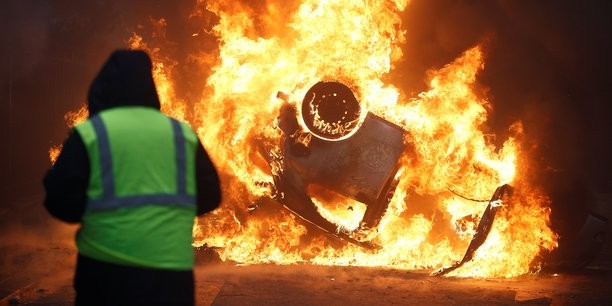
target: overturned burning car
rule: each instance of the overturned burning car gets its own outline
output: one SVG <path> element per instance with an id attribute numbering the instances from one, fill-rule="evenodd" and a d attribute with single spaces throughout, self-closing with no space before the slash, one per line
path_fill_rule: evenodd
<path id="1" fill-rule="evenodd" d="M 288 103 L 286 95 L 279 91 L 278 97 L 285 102 L 280 111 L 278 125 L 283 134 L 281 149 L 263 152 L 272 169 L 274 181 L 272 198 L 290 212 L 330 236 L 369 249 L 378 249 L 382 247 L 369 241 L 367 233 L 376 229 L 387 209 L 398 183 L 399 160 L 407 150 L 405 138 L 408 132 L 396 125 L 370 112 L 364 113 L 350 88 L 342 83 L 334 81 L 321 81 L 312 86 L 307 92 L 302 102 L 300 111 Z M 367 207 L 357 229 L 348 229 L 334 223 L 322 216 L 307 191 L 311 185 L 316 185 L 365 204 Z M 462 260 L 450 266 L 435 271 L 433 275 L 443 275 L 457 268 L 472 259 L 475 251 L 485 242 L 503 198 L 511 196 L 513 188 L 505 183 L 496 189 L 478 223 L 473 237 Z M 255 211 L 263 202 L 259 201 L 249 207 Z"/>

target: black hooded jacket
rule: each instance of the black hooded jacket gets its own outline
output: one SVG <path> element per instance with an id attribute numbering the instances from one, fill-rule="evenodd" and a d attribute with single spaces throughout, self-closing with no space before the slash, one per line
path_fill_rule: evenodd
<path id="1" fill-rule="evenodd" d="M 144 51 L 130 50 L 118 50 L 112 54 L 92 83 L 88 95 L 89 116 L 91 117 L 106 109 L 124 106 L 145 106 L 160 110 L 160 104 L 151 71 L 152 65 L 149 57 Z M 87 202 L 87 191 L 90 173 L 90 163 L 85 145 L 78 133 L 72 131 L 64 144 L 62 150 L 53 167 L 49 170 L 44 178 L 44 185 L 46 192 L 44 204 L 50 214 L 59 219 L 68 222 L 80 222 Z M 221 200 L 221 194 L 218 174 L 207 153 L 200 142 L 197 149 L 196 161 L 197 214 L 201 215 L 218 207 Z"/>

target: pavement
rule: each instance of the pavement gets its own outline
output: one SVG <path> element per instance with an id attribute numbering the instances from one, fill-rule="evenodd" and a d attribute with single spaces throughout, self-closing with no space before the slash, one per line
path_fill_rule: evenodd
<path id="1" fill-rule="evenodd" d="M 542 273 L 507 279 L 436 277 L 430 276 L 430 271 L 410 271 L 371 267 L 360 267 L 320 266 L 306 264 L 284 265 L 263 265 L 243 266 L 222 262 L 211 252 L 198 253 L 195 271 L 197 305 L 472 305 L 612 305 L 612 248 L 608 247 L 599 260 L 589 267 L 572 273 Z M 0 211 L 0 235 L 0 305 L 72 305 L 74 298 L 72 282 L 76 252 L 73 239 L 77 226 L 63 223 L 50 218 L 41 206 L 39 197 L 33 197 Z"/>
<path id="2" fill-rule="evenodd" d="M 232 264 L 216 262 L 198 263 L 195 269 L 197 305 L 516 305 L 612 305 L 612 270 L 585 269 L 571 274 L 545 274 L 529 275 L 508 279 L 492 279 L 437 277 L 429 276 L 430 271 L 409 271 L 381 268 L 359 267 L 319 266 L 305 264 L 281 266 L 270 265 L 237 266 Z M 74 297 L 72 282 L 73 265 L 76 254 L 68 249 L 35 249 L 33 256 L 22 258 L 24 266 L 14 270 L 13 274 L 3 274 L 0 283 L 2 297 L 0 305 L 72 305 Z M 44 268 L 34 263 L 42 256 L 46 263 L 54 261 L 58 264 Z"/>

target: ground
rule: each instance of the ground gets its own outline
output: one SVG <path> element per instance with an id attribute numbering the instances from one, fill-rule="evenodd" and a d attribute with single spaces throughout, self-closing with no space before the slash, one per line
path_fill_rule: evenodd
<path id="1" fill-rule="evenodd" d="M 548 274 L 530 275 L 509 279 L 442 278 L 429 276 L 428 271 L 405 271 L 376 268 L 348 267 L 336 267 L 305 265 L 277 266 L 273 265 L 239 266 L 221 263 L 199 264 L 195 270 L 196 278 L 197 305 L 426 305 L 506 305 L 513 304 L 536 305 L 612 305 L 612 274 L 608 271 L 585 270 L 574 274 Z M 60 265 L 49 266 L 46 272 L 40 270 L 28 275 L 3 275 L 1 286 L 3 297 L 0 305 L 20 304 L 27 305 L 71 305 L 74 295 L 71 285 L 72 265 L 75 255 L 72 250 L 51 248 L 34 250 L 32 256 L 21 259 L 26 266 L 38 257 L 55 258 Z"/>
<path id="2" fill-rule="evenodd" d="M 199 253 L 195 271 L 196 277 L 197 305 L 425 305 L 505 305 L 514 304 L 537 305 L 612 305 L 612 270 L 610 266 L 610 251 L 605 251 L 596 263 L 587 268 L 571 273 L 543 273 L 508 279 L 488 279 L 437 277 L 429 276 L 430 271 L 409 271 L 379 268 L 318 266 L 304 264 L 284 266 L 270 265 L 240 266 L 221 262 L 208 252 Z M 2 240 L 0 240 L 0 305 L 71 305 L 73 300 L 72 277 L 76 255 L 73 238 L 77 226 L 64 224 L 50 218 L 41 206 L 40 197 L 33 197 L 0 210 Z"/>

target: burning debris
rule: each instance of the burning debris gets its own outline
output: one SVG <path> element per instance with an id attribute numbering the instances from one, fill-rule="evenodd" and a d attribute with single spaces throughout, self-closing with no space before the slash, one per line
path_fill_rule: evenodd
<path id="1" fill-rule="evenodd" d="M 512 187 L 506 184 L 497 188 L 485 210 L 481 218 L 475 233 L 462 260 L 457 262 L 449 267 L 442 268 L 434 272 L 433 275 L 444 275 L 458 268 L 472 259 L 476 251 L 485 241 L 490 231 L 494 221 L 497 210 L 502 206 L 502 197 L 511 195 L 512 191 Z"/>

